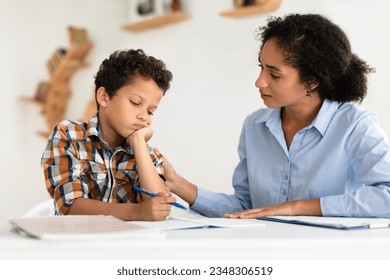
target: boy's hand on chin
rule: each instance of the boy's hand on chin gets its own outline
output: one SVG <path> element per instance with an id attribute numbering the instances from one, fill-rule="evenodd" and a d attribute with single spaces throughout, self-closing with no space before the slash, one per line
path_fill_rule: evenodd
<path id="1" fill-rule="evenodd" d="M 153 130 L 151 126 L 147 126 L 145 127 L 144 127 L 134 131 L 133 133 L 128 136 L 126 140 L 128 144 L 132 147 L 140 140 L 144 140 L 146 143 L 152 138 L 153 134 Z"/>

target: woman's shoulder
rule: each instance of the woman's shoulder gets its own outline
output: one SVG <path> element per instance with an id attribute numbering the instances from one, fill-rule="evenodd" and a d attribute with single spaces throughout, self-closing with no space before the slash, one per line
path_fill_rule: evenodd
<path id="1" fill-rule="evenodd" d="M 251 113 L 246 117 L 245 122 L 253 122 L 258 123 L 267 122 L 272 115 L 277 109 L 265 108 L 260 108 Z"/>
<path id="2" fill-rule="evenodd" d="M 336 124 L 339 129 L 347 132 L 354 133 L 364 134 L 371 133 L 376 133 L 381 130 L 377 114 L 373 111 L 362 107 L 356 104 L 352 103 L 340 103 L 337 111 L 333 118 L 333 122 Z"/>
<path id="3" fill-rule="evenodd" d="M 372 118 L 376 119 L 377 115 L 374 111 L 364 108 L 356 104 L 352 103 L 342 102 L 344 103 L 339 103 L 339 105 L 336 114 L 343 118 L 345 118 L 349 120 L 350 121 L 359 121 L 365 118 Z"/>

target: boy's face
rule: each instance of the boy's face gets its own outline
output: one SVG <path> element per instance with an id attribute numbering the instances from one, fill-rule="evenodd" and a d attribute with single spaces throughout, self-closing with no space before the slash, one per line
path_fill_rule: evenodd
<path id="1" fill-rule="evenodd" d="M 163 90 L 159 88 L 153 79 L 148 80 L 141 76 L 137 76 L 131 84 L 124 86 L 117 91 L 115 95 L 110 98 L 103 88 L 98 89 L 98 101 L 100 105 L 99 114 L 99 119 L 104 139 L 110 143 L 126 138 L 138 129 L 152 125 L 152 117 L 163 95 Z"/>

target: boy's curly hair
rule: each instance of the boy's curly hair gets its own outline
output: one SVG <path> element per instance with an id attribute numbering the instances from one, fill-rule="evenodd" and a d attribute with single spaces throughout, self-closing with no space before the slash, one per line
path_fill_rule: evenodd
<path id="1" fill-rule="evenodd" d="M 164 62 L 153 57 L 145 54 L 143 50 L 139 49 L 136 50 L 131 49 L 127 50 L 119 50 L 110 55 L 109 58 L 104 60 L 100 66 L 95 78 L 95 97 L 97 92 L 100 87 L 104 87 L 110 98 L 115 95 L 117 91 L 124 86 L 131 84 L 136 76 L 139 75 L 147 79 L 153 79 L 162 90 L 164 95 L 169 88 L 172 77 L 172 73 L 166 69 Z M 97 105 L 99 107 L 98 102 Z"/>

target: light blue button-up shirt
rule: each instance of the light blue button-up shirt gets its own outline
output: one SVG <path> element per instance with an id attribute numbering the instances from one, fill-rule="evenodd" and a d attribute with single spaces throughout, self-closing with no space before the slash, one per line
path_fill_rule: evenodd
<path id="1" fill-rule="evenodd" d="M 302 199 L 319 198 L 323 216 L 386 217 L 390 218 L 390 147 L 387 137 L 378 125 L 376 114 L 349 103 L 333 102 L 326 99 L 313 123 L 300 130 L 294 137 L 288 150 L 282 128 L 280 114 L 282 109 L 259 109 L 246 118 L 241 134 L 238 150 L 240 160 L 233 174 L 234 195 L 210 192 L 203 188 L 198 188 L 198 196 L 191 209 L 210 217 L 216 217 L 236 211 Z"/>

